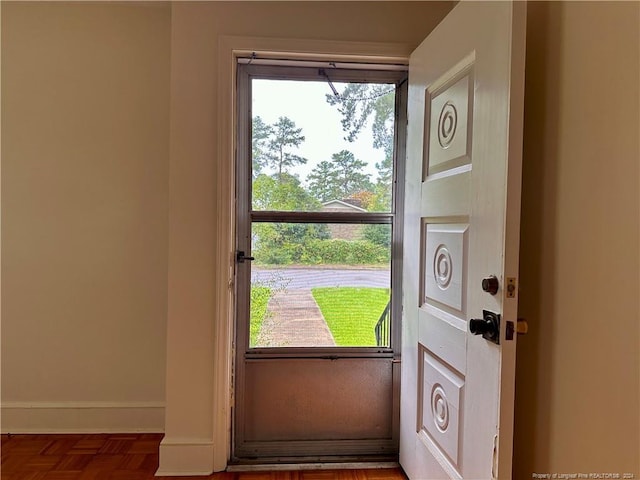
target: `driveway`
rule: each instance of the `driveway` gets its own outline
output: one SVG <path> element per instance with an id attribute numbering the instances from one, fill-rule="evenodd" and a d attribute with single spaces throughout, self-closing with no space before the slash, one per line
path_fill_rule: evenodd
<path id="1" fill-rule="evenodd" d="M 298 289 L 302 288 L 306 289 L 316 287 L 371 287 L 390 288 L 390 270 L 370 269 L 341 269 L 319 268 L 263 268 L 252 266 L 252 283 L 260 283 L 275 288 Z"/>

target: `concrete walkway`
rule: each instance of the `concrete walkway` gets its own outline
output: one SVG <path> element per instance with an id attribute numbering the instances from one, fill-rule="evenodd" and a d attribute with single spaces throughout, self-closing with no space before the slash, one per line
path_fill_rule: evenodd
<path id="1" fill-rule="evenodd" d="M 258 340 L 258 346 L 275 347 L 284 347 L 335 346 L 335 342 L 318 306 L 313 297 L 310 289 L 289 289 L 275 293 L 271 298 L 267 306 L 267 311 Z"/>

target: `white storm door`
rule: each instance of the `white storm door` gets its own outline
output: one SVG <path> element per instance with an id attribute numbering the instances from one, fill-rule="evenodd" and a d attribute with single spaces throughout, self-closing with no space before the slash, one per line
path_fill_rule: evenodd
<path id="1" fill-rule="evenodd" d="M 403 301 L 400 462 L 411 480 L 450 478 L 476 479 L 511 478 L 517 294 L 526 2 L 460 2 L 411 56 L 409 77 Z"/>

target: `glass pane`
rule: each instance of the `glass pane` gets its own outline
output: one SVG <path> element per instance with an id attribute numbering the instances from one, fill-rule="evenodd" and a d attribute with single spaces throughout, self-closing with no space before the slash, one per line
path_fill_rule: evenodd
<path id="1" fill-rule="evenodd" d="M 254 210 L 295 211 L 312 211 L 335 210 L 359 212 L 391 212 L 391 193 L 393 167 L 395 86 L 390 84 L 335 83 L 334 87 L 339 94 L 335 96 L 328 82 L 252 79 L 252 206 Z"/>
<path id="2" fill-rule="evenodd" d="M 354 347 L 389 346 L 390 320 L 389 310 L 390 292 L 390 251 L 391 229 L 389 224 L 307 224 L 285 223 L 254 223 L 252 227 L 252 255 L 256 258 L 251 267 L 251 302 L 250 347 L 316 347 L 335 346 Z"/>

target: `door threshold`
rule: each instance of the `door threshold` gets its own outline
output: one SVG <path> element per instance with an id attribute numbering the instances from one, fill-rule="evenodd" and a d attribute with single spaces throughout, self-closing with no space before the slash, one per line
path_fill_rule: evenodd
<path id="1" fill-rule="evenodd" d="M 276 464 L 240 464 L 228 465 L 226 471 L 231 472 L 271 471 L 287 471 L 310 470 L 340 470 L 363 469 L 379 469 L 400 468 L 399 462 L 318 462 L 316 463 L 298 463 Z"/>

